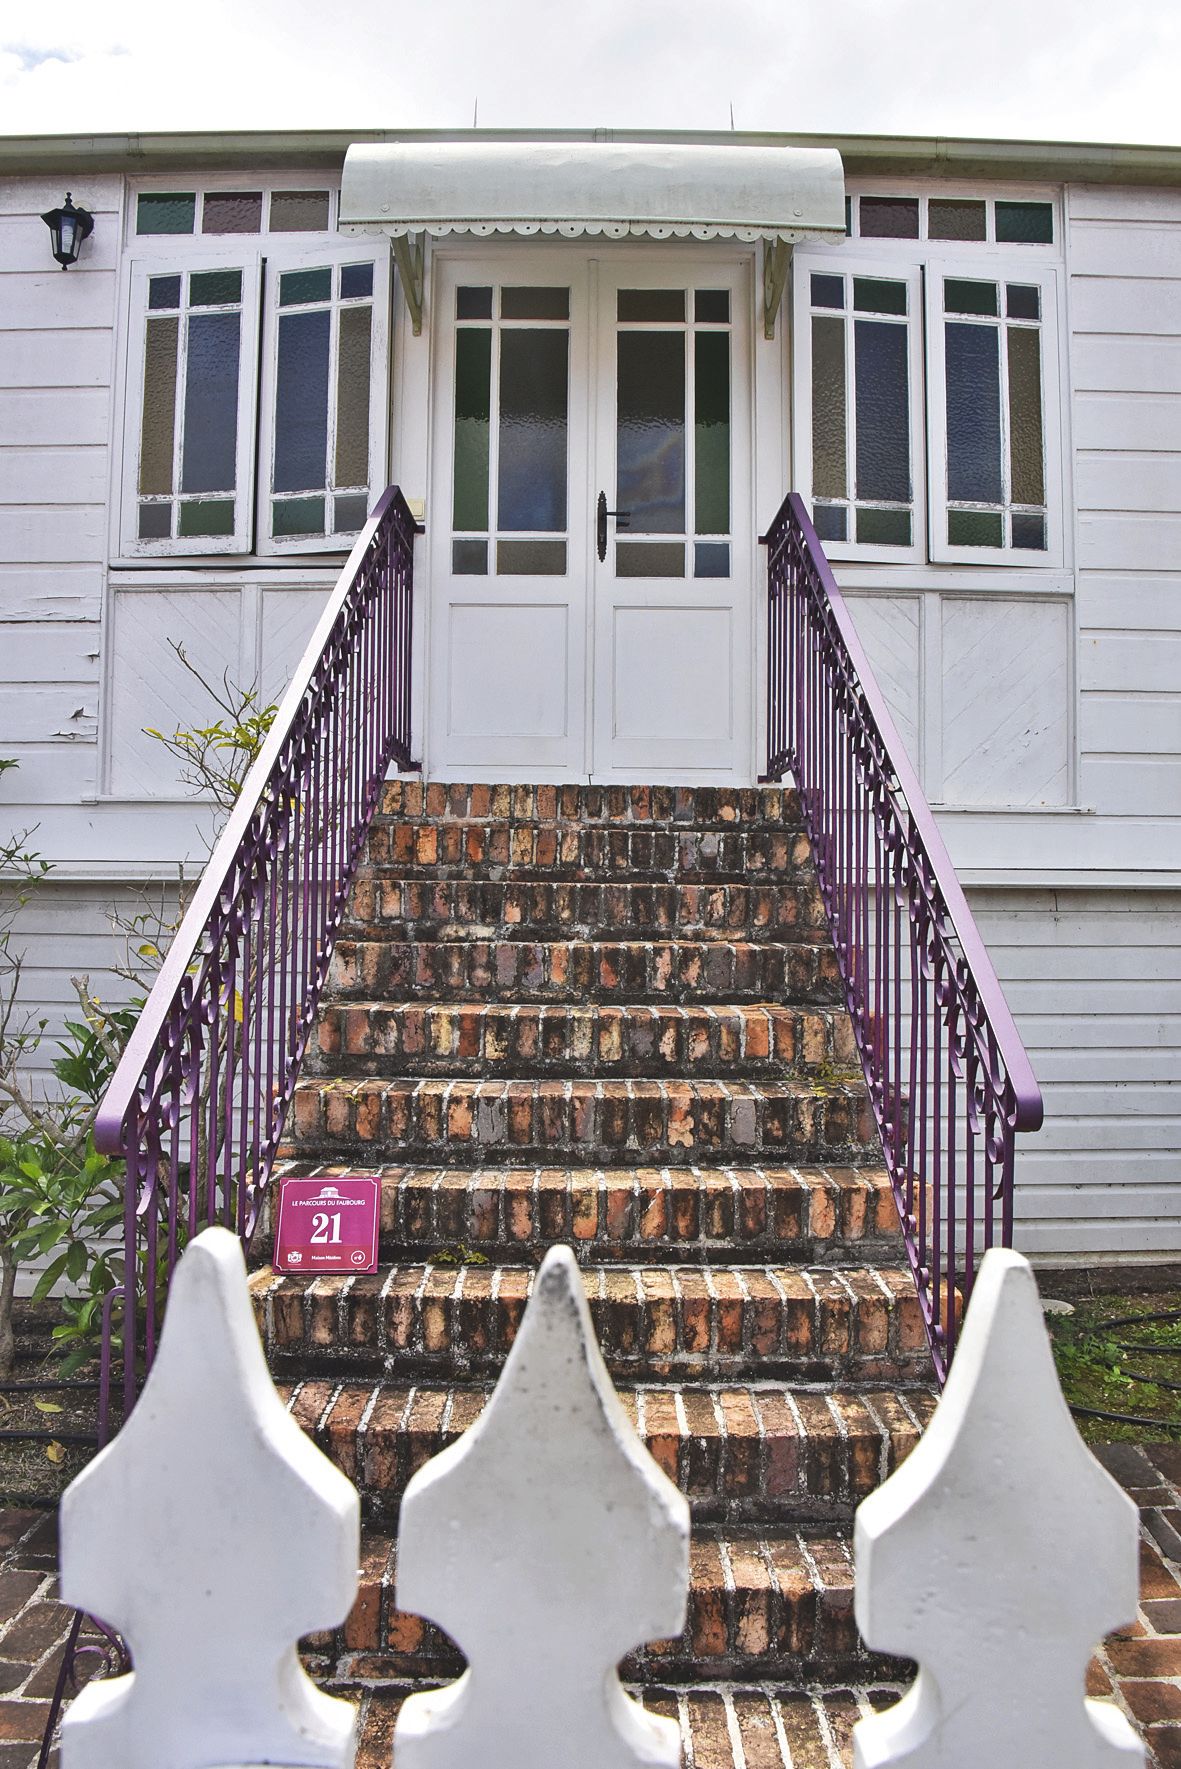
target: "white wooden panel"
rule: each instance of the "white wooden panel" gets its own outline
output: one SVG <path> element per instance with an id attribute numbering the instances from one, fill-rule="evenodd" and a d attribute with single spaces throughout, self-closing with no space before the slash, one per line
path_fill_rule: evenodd
<path id="1" fill-rule="evenodd" d="M 104 503 L 108 493 L 109 461 L 107 450 L 102 446 L 60 448 L 42 447 L 15 447 L 0 447 L 0 498 L 6 503 L 53 505 L 80 503 Z"/>
<path id="2" fill-rule="evenodd" d="M 919 737 L 922 693 L 920 671 L 920 599 L 916 596 L 850 596 L 847 601 L 875 676 L 881 688 L 912 762 L 918 767 L 921 761 Z"/>
<path id="3" fill-rule="evenodd" d="M 7 683 L 32 682 L 96 684 L 98 677 L 101 640 L 98 624 L 58 625 L 48 630 L 32 623 L 0 626 L 0 681 Z"/>
<path id="4" fill-rule="evenodd" d="M 1055 1116 L 1069 1112 L 1094 1117 L 1100 1112 L 1110 1118 L 1138 1117 L 1173 1118 L 1181 1117 L 1181 1090 L 1163 1081 L 1117 1079 L 1109 1074 L 1100 1085 L 1080 1077 L 1069 1082 L 1044 1082 L 1047 1110 Z"/>
<path id="5" fill-rule="evenodd" d="M 1144 1083 L 1176 1084 L 1181 1082 L 1181 1046 L 1175 1045 L 1171 1048 L 1157 1050 L 1144 1048 L 1052 1051 L 1043 1047 L 1038 1050 L 1037 1073 L 1043 1088 L 1062 1082 L 1075 1086 L 1097 1084 L 1101 1086 Z"/>
<path id="6" fill-rule="evenodd" d="M 50 329 L 110 327 L 114 324 L 117 292 L 117 279 L 114 267 L 97 269 L 79 264 L 64 276 L 47 267 L 43 274 L 17 273 L 0 274 L 0 303 L 11 329 L 37 331 Z"/>
<path id="7" fill-rule="evenodd" d="M 942 724 L 943 798 L 952 803 L 989 805 L 1064 805 L 1069 799 L 1069 610 L 1065 604 L 992 599 L 948 599 L 942 605 L 943 635 Z"/>
<path id="8" fill-rule="evenodd" d="M 1110 811 L 1121 815 L 1138 814 L 1177 818 L 1181 813 L 1181 744 L 1174 734 L 1174 753 L 1166 756 L 1082 757 L 1081 796 L 1099 812 Z M 1178 716 L 1181 720 L 1181 700 L 1179 696 Z"/>
<path id="9" fill-rule="evenodd" d="M 990 954 L 1006 984 L 1042 980 L 1088 984 L 1091 988 L 1096 1013 L 1104 1010 L 1108 986 L 1129 981 L 1142 983 L 1144 994 L 1142 1013 L 1158 1004 L 1156 989 L 1166 989 L 1181 979 L 1181 944 L 1176 941 L 1176 927 L 1172 927 L 1173 939 L 1146 949 L 1143 943 L 1093 944 L 1103 937 L 1113 918 L 1094 914 L 1085 933 L 1070 940 L 1055 940 L 1047 918 L 1040 921 L 1042 940 L 1006 945 L 1007 921 L 991 927 Z"/>
<path id="10" fill-rule="evenodd" d="M 327 600 L 327 593 L 323 588 L 301 589 L 266 588 L 261 595 L 258 678 L 263 703 L 277 703 L 288 685 Z"/>
<path id="11" fill-rule="evenodd" d="M 1055 1014 L 1023 1013 L 1020 1029 L 1031 1051 L 1059 1051 L 1067 1058 L 1073 1051 L 1096 1052 L 1103 1058 L 1113 1045 L 1136 1051 L 1175 1051 L 1181 1048 L 1181 1021 L 1177 1017 L 1150 1013 L 1119 1013 L 1108 1010 L 1101 1018 L 1088 1017 L 1068 1024 Z"/>
<path id="12" fill-rule="evenodd" d="M 51 845 L 51 827 L 64 813 L 57 807 L 69 807 L 70 820 L 85 826 L 85 812 L 75 810 L 81 797 L 93 795 L 97 787 L 97 751 L 94 743 L 83 745 L 47 738 L 18 740 L 9 703 L 9 690 L 5 688 L 3 712 L 0 716 L 0 742 L 3 754 L 17 758 L 18 767 L 5 773 L 3 781 L 4 805 L 21 824 L 38 823 L 38 841 L 46 852 Z M 116 856 L 120 850 L 117 842 L 111 851 Z M 92 703 L 95 697 L 92 689 L 88 697 Z M 32 696 L 26 704 L 35 708 Z"/>
<path id="13" fill-rule="evenodd" d="M 1075 332 L 1099 332 L 1173 335 L 1181 334 L 1181 280 L 1173 281 L 1107 277 L 1072 277 L 1071 282 L 1071 314 Z"/>
<path id="14" fill-rule="evenodd" d="M 1097 221 L 1072 227 L 1070 239 L 1070 263 L 1072 275 L 1084 276 L 1175 278 L 1181 275 L 1181 217 L 1176 216 L 1170 221 L 1138 221 L 1125 216 L 1117 220 Z"/>
<path id="15" fill-rule="evenodd" d="M 191 663 L 208 680 L 218 683 L 225 669 L 240 679 L 241 643 L 238 591 L 231 589 L 212 591 L 117 591 L 112 598 L 111 676 L 109 698 L 110 791 L 116 795 L 151 797 L 180 795 L 175 767 L 162 745 L 145 734 L 145 726 L 170 732 L 181 726 L 210 722 L 217 712 L 171 650 L 169 641 L 181 642 Z"/>
<path id="16" fill-rule="evenodd" d="M 71 564 L 104 559 L 106 551 L 106 512 L 102 505 L 62 505 L 57 507 L 0 505 L 0 558 L 13 563 L 61 562 Z"/>
<path id="17" fill-rule="evenodd" d="M 1084 753 L 1143 755 L 1181 754 L 1181 695 L 1089 694 L 1081 696 L 1079 719 L 1080 751 Z"/>
<path id="18" fill-rule="evenodd" d="M 1105 575 L 1090 571 L 1080 577 L 1076 600 L 1080 628 L 1181 630 L 1181 579 L 1174 575 L 1120 574 Z"/>
<path id="19" fill-rule="evenodd" d="M 616 606 L 613 611 L 612 658 L 612 733 L 614 741 L 650 740 L 688 745 L 729 742 L 733 736 L 733 615 L 730 607 L 665 607 Z"/>
<path id="20" fill-rule="evenodd" d="M 1181 570 L 1181 512 L 1129 513 L 1096 513 L 1082 510 L 1079 517 L 1078 532 L 1079 564 L 1085 568 L 1162 571 Z"/>
<path id="21" fill-rule="evenodd" d="M 0 216 L 17 215 L 38 216 L 62 201 L 64 189 L 60 176 L 30 175 L 0 177 Z M 106 215 L 113 221 L 117 218 L 123 184 L 122 175 L 109 173 L 86 173 L 85 185 L 72 193 L 77 204 L 86 208 L 95 216 Z"/>
<path id="22" fill-rule="evenodd" d="M 1072 348 L 1072 369 L 1075 390 L 1158 393 L 1181 393 L 1181 339 L 1170 337 L 1145 338 L 1120 335 L 1085 334 L 1074 337 Z"/>
<path id="23" fill-rule="evenodd" d="M 1076 461 L 1075 480 L 1078 504 L 1082 510 L 1136 512 L 1181 511 L 1181 456 L 1163 453 L 1105 451 L 1081 453 Z"/>
<path id="24" fill-rule="evenodd" d="M 1181 195 L 1175 189 L 1122 186 L 1117 184 L 1071 185 L 1068 190 L 1068 208 L 1072 223 L 1090 220 L 1133 220 L 1172 223 L 1181 222 Z"/>
<path id="25" fill-rule="evenodd" d="M 93 742 L 97 729 L 97 685 L 93 683 L 80 685 L 49 683 L 7 685 L 4 690 L 3 735 L 6 744 L 29 742 L 75 744 Z"/>
<path id="26" fill-rule="evenodd" d="M 97 564 L 80 566 L 55 565 L 51 566 L 0 564 L 0 620 L 5 622 L 98 619 L 100 614 L 103 578 L 102 568 Z"/>
<path id="27" fill-rule="evenodd" d="M 963 878 L 974 884 L 1034 884 L 1047 875 L 1063 883 L 1084 884 L 1093 873 L 1113 874 L 1120 880 L 1140 869 L 1159 873 L 1181 868 L 1181 820 L 1148 817 L 999 811 L 959 811 L 948 808 L 939 811 L 939 819 L 953 862 Z M 1091 878 L 1090 882 L 1102 886 L 1105 878 Z"/>
<path id="28" fill-rule="evenodd" d="M 1175 693 L 1181 683 L 1181 634 L 1090 630 L 1080 635 L 1079 646 L 1080 684 L 1085 691 L 1090 689 L 1158 693 Z"/>
<path id="29" fill-rule="evenodd" d="M 539 745 L 564 743 L 568 733 L 568 609 L 564 604 L 502 603 L 494 605 L 453 602 L 449 610 L 448 675 L 448 736 L 477 740 L 486 738 L 527 742 L 536 737 Z"/>
<path id="30" fill-rule="evenodd" d="M 1085 393 L 1076 394 L 1074 405 L 1074 440 L 1078 449 L 1129 449 L 1149 451 L 1181 449 L 1181 396 L 1171 394 Z"/>
<path id="31" fill-rule="evenodd" d="M 106 387 L 110 382 L 112 367 L 112 333 L 108 330 L 84 330 L 0 332 L 0 386 L 14 388 Z"/>
<path id="32" fill-rule="evenodd" d="M 81 446 L 104 445 L 108 442 L 110 426 L 109 397 L 106 388 L 74 388 L 68 387 L 39 387 L 6 391 L 0 405 L 0 442 L 28 445 L 61 445 L 65 438 Z"/>
<path id="33" fill-rule="evenodd" d="M 1181 983 L 1157 982 L 1154 978 L 1117 980 L 1104 979 L 1100 988 L 1093 979 L 1055 979 L 1048 981 L 1008 981 L 1002 978 L 1012 1012 L 1060 1012 L 1064 1014 L 1099 1014 L 1114 1010 L 1121 1013 L 1148 1012 L 1150 1002 L 1158 1012 L 1181 1013 Z"/>

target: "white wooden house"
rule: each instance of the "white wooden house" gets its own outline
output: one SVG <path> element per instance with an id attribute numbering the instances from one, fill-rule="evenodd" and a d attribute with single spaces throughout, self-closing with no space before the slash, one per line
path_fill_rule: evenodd
<path id="1" fill-rule="evenodd" d="M 963 879 L 1046 1095 L 1046 1126 L 1020 1154 L 1017 1243 L 1042 1259 L 1161 1258 L 1181 1243 L 1181 150 L 858 137 L 477 132 L 6 138 L 0 144 L 0 753 L 21 763 L 5 777 L 5 818 L 36 827 L 53 879 L 26 920 L 29 998 L 60 1018 L 77 970 L 99 978 L 110 958 L 107 905 L 204 857 L 200 818 L 145 731 L 202 716 L 169 640 L 206 672 L 282 687 L 369 505 L 392 479 L 426 523 L 416 562 L 415 733 L 429 779 L 751 783 L 762 765 L 763 531 L 789 488 L 804 494 Z M 63 275 L 41 218 L 67 191 L 95 217 L 78 262 Z"/>

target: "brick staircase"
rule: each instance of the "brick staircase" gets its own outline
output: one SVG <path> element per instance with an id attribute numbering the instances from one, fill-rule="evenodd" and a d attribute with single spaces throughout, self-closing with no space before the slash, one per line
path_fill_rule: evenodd
<path id="1" fill-rule="evenodd" d="M 692 1597 L 685 1635 L 641 1651 L 624 1669 L 696 1736 L 762 1734 L 769 1750 L 800 1726 L 833 1763 L 839 1727 L 810 1688 L 864 1686 L 899 1669 L 868 1654 L 853 1624 L 850 1524 L 855 1505 L 910 1449 L 934 1406 L 923 1331 L 897 1228 L 794 793 L 764 790 L 391 784 L 374 824 L 294 1109 L 293 1172 L 379 1171 L 382 1182 L 381 1270 L 374 1276 L 311 1279 L 258 1270 L 251 1281 L 272 1367 L 302 1425 L 361 1488 L 367 1520 L 361 1595 L 345 1629 L 313 1643 L 317 1670 L 329 1682 L 372 1689 L 454 1674 L 463 1661 L 445 1636 L 394 1606 L 394 1537 L 400 1496 L 413 1472 L 477 1418 L 519 1323 L 537 1261 L 555 1239 L 575 1246 L 605 1356 L 643 1440 L 693 1503 Z M 720 1683 L 725 1696 L 687 1694 Z"/>

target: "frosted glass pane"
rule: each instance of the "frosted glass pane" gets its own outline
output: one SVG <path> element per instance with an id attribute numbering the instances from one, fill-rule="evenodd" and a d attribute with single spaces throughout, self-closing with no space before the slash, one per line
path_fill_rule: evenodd
<path id="1" fill-rule="evenodd" d="M 999 243 L 1053 243 L 1053 209 L 1050 203 L 1036 203 L 996 201 L 996 237 Z"/>
<path id="2" fill-rule="evenodd" d="M 270 230 L 276 232 L 325 231 L 329 228 L 330 212 L 329 192 L 325 191 L 277 191 L 272 194 L 270 202 Z"/>
<path id="3" fill-rule="evenodd" d="M 488 529 L 489 443 L 491 331 L 484 329 L 456 332 L 455 448 L 453 494 L 453 528 L 460 530 L 484 530 Z"/>
<path id="4" fill-rule="evenodd" d="M 1046 550 L 1046 518 L 1041 515 L 1019 512 L 1012 514 L 1012 544 L 1014 548 L 1024 550 Z"/>
<path id="5" fill-rule="evenodd" d="M 695 337 L 695 462 L 696 532 L 700 534 L 727 534 L 730 528 L 730 387 L 729 334 L 724 332 L 698 332 Z"/>
<path id="6" fill-rule="evenodd" d="M 148 305 L 150 310 L 163 310 L 178 309 L 181 304 L 181 287 L 182 279 L 180 275 L 153 276 L 149 280 L 149 298 Z"/>
<path id="7" fill-rule="evenodd" d="M 374 267 L 372 263 L 358 263 L 341 266 L 339 294 L 342 300 L 370 298 L 373 292 L 373 277 Z"/>
<path id="8" fill-rule="evenodd" d="M 240 342 L 240 315 L 236 313 L 194 313 L 189 318 L 185 404 L 183 430 L 181 488 L 184 492 L 234 491 L 236 478 L 237 420 Z"/>
<path id="9" fill-rule="evenodd" d="M 1003 544 L 1003 529 L 1002 518 L 999 513 L 969 510 L 950 510 L 948 514 L 948 540 L 950 545 L 989 547 L 1000 548 Z"/>
<path id="10" fill-rule="evenodd" d="M 166 495 L 174 491 L 173 474 L 176 404 L 176 378 L 179 326 L 178 317 L 160 317 L 147 320 L 146 334 L 139 490 L 144 495 Z"/>
<path id="11" fill-rule="evenodd" d="M 842 498 L 847 494 L 847 425 L 845 363 L 845 323 L 843 319 L 816 316 L 812 321 L 812 407 L 813 491 L 816 496 Z"/>
<path id="12" fill-rule="evenodd" d="M 327 473 L 330 311 L 322 310 L 283 314 L 280 318 L 276 373 L 274 458 L 272 489 L 277 492 L 319 490 L 325 486 Z"/>
<path id="13" fill-rule="evenodd" d="M 567 438 L 569 333 L 564 329 L 542 330 L 521 328 L 500 333 L 498 527 L 508 531 L 563 531 L 567 525 Z"/>
<path id="14" fill-rule="evenodd" d="M 496 545 L 496 570 L 499 575 L 564 575 L 566 570 L 566 544 L 564 540 L 501 540 Z"/>
<path id="15" fill-rule="evenodd" d="M 1006 311 L 1009 318 L 1036 320 L 1040 318 L 1040 292 L 1039 287 L 1015 284 L 1007 284 L 1006 289 Z"/>
<path id="16" fill-rule="evenodd" d="M 507 320 L 566 320 L 569 316 L 569 287 L 504 287 L 501 292 L 501 317 Z"/>
<path id="17" fill-rule="evenodd" d="M 487 566 L 488 544 L 486 540 L 454 540 L 452 544 L 452 569 L 454 575 L 487 575 Z"/>
<path id="18" fill-rule="evenodd" d="M 647 289 L 633 290 L 623 289 L 618 291 L 617 314 L 619 322 L 685 322 L 685 291 L 678 289 Z"/>
<path id="19" fill-rule="evenodd" d="M 986 239 L 986 205 L 983 200 L 933 199 L 928 204 L 928 236 L 933 239 L 982 241 Z"/>
<path id="20" fill-rule="evenodd" d="M 813 522 L 818 537 L 823 541 L 843 541 L 847 539 L 847 512 L 845 508 L 837 506 L 817 504 L 814 509 Z"/>
<path id="21" fill-rule="evenodd" d="M 220 270 L 193 273 L 190 278 L 189 289 L 189 306 L 195 308 L 240 304 L 242 296 L 242 274 L 240 270 Z"/>
<path id="22" fill-rule="evenodd" d="M 856 494 L 858 498 L 909 501 L 911 494 L 909 431 L 909 385 L 906 328 L 876 320 L 855 320 Z"/>
<path id="23" fill-rule="evenodd" d="M 618 338 L 617 401 L 617 482 L 615 507 L 630 514 L 630 529 L 636 533 L 685 532 L 685 335 L 680 332 L 619 333 Z"/>
<path id="24" fill-rule="evenodd" d="M 200 502 L 182 503 L 180 507 L 179 533 L 182 538 L 227 537 L 233 533 L 234 504 L 230 499 Z"/>
<path id="25" fill-rule="evenodd" d="M 844 308 L 844 277 L 840 275 L 814 273 L 811 277 L 811 301 L 813 306 L 840 309 Z"/>
<path id="26" fill-rule="evenodd" d="M 995 317 L 999 312 L 997 284 L 991 282 L 949 278 L 944 280 L 944 298 L 946 311 L 950 313 L 971 314 Z"/>
<path id="27" fill-rule="evenodd" d="M 910 546 L 911 541 L 911 513 L 907 510 L 894 510 L 871 508 L 857 508 L 855 517 L 857 542 L 866 544 Z"/>
<path id="28" fill-rule="evenodd" d="M 948 499 L 998 504 L 1002 497 L 1001 454 L 1001 416 L 999 374 L 999 335 L 996 327 L 946 322 L 946 375 Z"/>
<path id="29" fill-rule="evenodd" d="M 336 496 L 333 502 L 333 528 L 336 533 L 353 533 L 359 531 L 368 518 L 368 499 L 366 494 L 350 494 Z"/>
<path id="30" fill-rule="evenodd" d="M 335 462 L 335 482 L 337 486 L 368 485 L 369 444 L 371 308 L 367 306 L 341 308 L 339 315 L 339 346 L 337 388 L 337 420 Z"/>
<path id="31" fill-rule="evenodd" d="M 1040 335 L 1035 329 L 1009 326 L 1007 334 L 1009 380 L 1011 499 L 1016 504 L 1039 505 L 1045 502 L 1043 435 L 1041 387 Z"/>
<path id="32" fill-rule="evenodd" d="M 321 496 L 312 498 L 276 499 L 272 505 L 272 533 L 276 536 L 286 536 L 291 537 L 323 534 L 325 529 L 325 499 Z"/>
<path id="33" fill-rule="evenodd" d="M 289 306 L 330 300 L 331 294 L 331 269 L 326 267 L 283 273 L 280 277 L 280 306 Z"/>
<path id="34" fill-rule="evenodd" d="M 859 312 L 905 315 L 908 310 L 908 288 L 905 282 L 874 278 L 854 277 L 854 307 Z"/>
<path id="35" fill-rule="evenodd" d="M 190 234 L 194 231 L 196 199 L 194 194 L 141 193 L 138 198 L 136 232 L 141 235 L 178 234 Z"/>
<path id="36" fill-rule="evenodd" d="M 206 234 L 229 234 L 256 233 L 260 231 L 262 216 L 262 192 L 231 193 L 226 192 L 206 193 L 202 211 L 202 232 Z"/>
<path id="37" fill-rule="evenodd" d="M 860 231 L 861 237 L 907 238 L 919 238 L 919 206 L 917 198 L 870 197 L 862 196 L 859 206 Z"/>
<path id="38" fill-rule="evenodd" d="M 694 576 L 698 578 L 724 578 L 730 576 L 730 549 L 727 543 L 697 542 L 694 551 Z"/>
<path id="39" fill-rule="evenodd" d="M 685 574 L 685 549 L 683 543 L 638 543 L 616 542 L 616 576 L 620 578 L 683 578 Z"/>
<path id="40" fill-rule="evenodd" d="M 171 539 L 172 503 L 160 504 L 142 504 L 139 508 L 138 535 L 139 539 Z"/>

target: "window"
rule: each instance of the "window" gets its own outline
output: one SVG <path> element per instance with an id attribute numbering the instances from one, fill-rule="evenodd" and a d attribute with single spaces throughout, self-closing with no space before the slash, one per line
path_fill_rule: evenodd
<path id="1" fill-rule="evenodd" d="M 202 230 L 189 247 L 169 238 L 132 264 L 126 383 L 125 468 L 120 550 L 122 556 L 240 553 L 278 554 L 346 548 L 364 522 L 376 490 L 384 483 L 388 307 L 388 255 L 331 236 L 317 248 L 299 242 L 210 240 L 210 233 L 237 235 L 262 212 L 260 192 L 207 192 L 198 207 Z M 272 232 L 278 197 L 302 200 L 317 193 L 275 192 L 271 199 Z M 177 204 L 175 194 L 141 193 L 138 226 L 146 196 Z M 151 224 L 157 229 L 177 212 L 157 209 Z"/>

